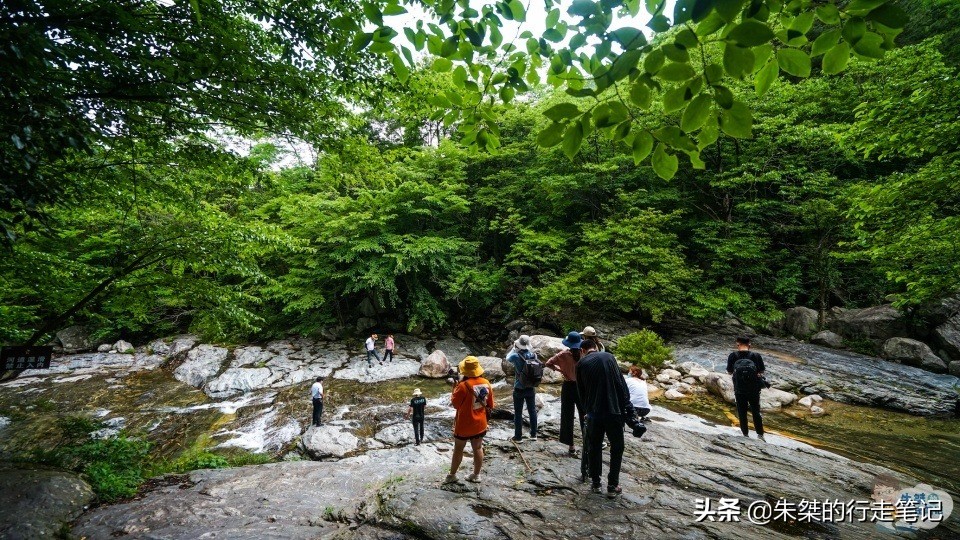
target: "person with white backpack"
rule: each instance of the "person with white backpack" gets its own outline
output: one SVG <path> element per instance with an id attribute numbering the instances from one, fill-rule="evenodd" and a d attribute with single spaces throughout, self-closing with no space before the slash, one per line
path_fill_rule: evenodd
<path id="1" fill-rule="evenodd" d="M 512 440 L 517 443 L 522 441 L 522 415 L 524 404 L 527 408 L 530 422 L 530 440 L 537 441 L 537 429 L 536 388 L 542 380 L 544 367 L 533 350 L 530 337 L 522 334 L 515 342 L 513 348 L 506 358 L 513 366 L 515 371 L 515 381 L 513 394 L 515 434 Z"/>

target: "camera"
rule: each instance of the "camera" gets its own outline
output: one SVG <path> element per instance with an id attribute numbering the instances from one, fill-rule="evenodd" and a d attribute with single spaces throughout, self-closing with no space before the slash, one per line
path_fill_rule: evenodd
<path id="1" fill-rule="evenodd" d="M 762 376 L 758 376 L 758 385 L 760 389 L 762 389 L 767 388 L 767 389 L 771 388 L 772 384 L 768 382 L 766 378 L 765 377 L 761 375 Z"/>
<path id="2" fill-rule="evenodd" d="M 633 436 L 639 438 L 643 436 L 647 430 L 646 426 L 639 420 L 635 414 L 632 414 L 627 417 L 625 424 L 631 428 Z"/>

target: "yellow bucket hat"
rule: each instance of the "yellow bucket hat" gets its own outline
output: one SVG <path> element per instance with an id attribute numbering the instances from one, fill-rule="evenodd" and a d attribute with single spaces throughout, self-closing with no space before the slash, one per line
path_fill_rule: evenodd
<path id="1" fill-rule="evenodd" d="M 482 375 L 484 371 L 478 360 L 475 356 L 467 356 L 459 363 L 459 372 L 465 377 L 478 377 Z"/>

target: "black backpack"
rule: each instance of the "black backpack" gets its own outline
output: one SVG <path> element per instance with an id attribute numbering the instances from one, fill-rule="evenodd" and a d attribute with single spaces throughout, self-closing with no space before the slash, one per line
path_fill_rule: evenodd
<path id="1" fill-rule="evenodd" d="M 533 388 L 538 386 L 542 382 L 544 371 L 544 365 L 539 360 L 535 353 L 531 353 L 530 358 L 523 354 L 518 353 L 524 362 L 523 371 L 520 375 L 524 388 Z"/>
<path id="2" fill-rule="evenodd" d="M 734 364 L 733 378 L 735 393 L 753 393 L 759 391 L 758 373 L 756 363 L 754 362 L 752 353 L 748 353 L 747 356 L 739 358 Z"/>

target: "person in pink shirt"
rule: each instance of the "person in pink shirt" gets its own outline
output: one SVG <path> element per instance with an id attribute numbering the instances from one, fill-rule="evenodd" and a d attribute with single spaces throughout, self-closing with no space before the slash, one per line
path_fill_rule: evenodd
<path id="1" fill-rule="evenodd" d="M 545 363 L 545 367 L 561 372 L 564 380 L 561 389 L 561 395 L 560 442 L 569 445 L 569 453 L 572 457 L 577 455 L 576 449 L 574 445 L 574 410 L 575 408 L 581 425 L 581 437 L 583 433 L 583 414 L 576 384 L 576 365 L 580 358 L 580 346 L 582 338 L 579 332 L 571 331 L 561 343 L 567 348 L 554 355 Z"/>
<path id="2" fill-rule="evenodd" d="M 393 335 L 389 334 L 385 340 L 384 361 L 392 360 L 394 356 L 395 341 Z"/>

